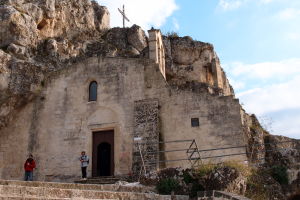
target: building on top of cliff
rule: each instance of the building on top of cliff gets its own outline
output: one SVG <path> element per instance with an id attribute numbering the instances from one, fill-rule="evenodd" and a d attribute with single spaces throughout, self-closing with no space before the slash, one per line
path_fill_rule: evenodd
<path id="1" fill-rule="evenodd" d="M 46 181 L 72 181 L 79 177 L 79 165 L 77 157 L 83 149 L 91 159 L 88 169 L 89 176 L 104 176 L 123 175 L 138 171 L 141 167 L 140 153 L 175 150 L 188 148 L 191 143 L 163 143 L 168 141 L 187 140 L 195 140 L 199 149 L 206 149 L 233 146 L 246 146 L 246 116 L 234 94 L 211 44 L 195 41 L 189 37 L 164 36 L 157 28 L 149 30 L 149 38 L 139 26 L 135 25 L 130 28 L 109 28 L 109 14 L 106 8 L 88 0 L 82 1 L 35 1 L 28 3 L 21 1 L 5 1 L 0 3 L 0 13 L 8 13 L 0 20 L 0 32 L 5 34 L 0 40 L 1 79 L 0 144 L 0 178 L 9 179 L 22 179 L 23 162 L 29 152 L 35 155 L 38 167 L 36 171 L 36 179 Z M 151 170 L 166 167 L 191 167 L 187 160 L 157 164 L 163 160 L 177 160 L 187 158 L 185 151 L 146 154 L 144 160 L 156 163 Z M 246 153 L 246 148 L 224 150 L 218 154 Z M 215 152 L 200 152 L 201 157 L 216 156 Z M 246 155 L 239 155 L 234 160 L 247 160 Z M 227 158 L 223 157 L 209 161 L 218 162 Z M 137 142 L 145 143 L 141 150 Z"/>

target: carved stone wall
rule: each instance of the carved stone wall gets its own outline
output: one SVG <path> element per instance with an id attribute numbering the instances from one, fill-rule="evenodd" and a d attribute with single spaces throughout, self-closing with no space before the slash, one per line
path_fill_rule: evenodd
<path id="1" fill-rule="evenodd" d="M 159 132 L 158 103 L 158 99 L 147 99 L 139 101 L 135 101 L 134 108 L 134 136 L 135 140 L 133 147 L 133 173 L 138 174 L 142 166 L 142 159 L 139 150 L 139 145 L 141 150 L 145 164 L 150 165 L 145 168 L 150 171 L 156 170 L 156 165 L 152 163 L 157 163 L 158 159 L 158 155 L 152 152 L 157 152 L 159 149 Z M 138 137 L 141 140 L 136 140 Z"/>

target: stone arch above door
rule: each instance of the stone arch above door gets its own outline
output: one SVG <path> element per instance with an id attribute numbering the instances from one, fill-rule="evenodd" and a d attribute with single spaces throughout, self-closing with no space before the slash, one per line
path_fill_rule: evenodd
<path id="1" fill-rule="evenodd" d="M 98 129 L 109 128 L 114 128 L 119 122 L 119 117 L 117 113 L 112 109 L 105 107 L 97 107 L 93 113 L 88 117 L 87 124 L 90 130 Z"/>

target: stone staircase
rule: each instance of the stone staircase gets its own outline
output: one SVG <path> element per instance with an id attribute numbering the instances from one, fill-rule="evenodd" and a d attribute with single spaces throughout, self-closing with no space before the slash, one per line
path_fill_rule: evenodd
<path id="1" fill-rule="evenodd" d="M 74 181 L 75 183 L 88 184 L 114 184 L 120 180 L 119 178 L 109 176 L 107 177 L 95 177 L 89 178 L 86 180 L 78 180 Z"/>
<path id="2" fill-rule="evenodd" d="M 152 188 L 147 187 L 135 186 L 118 185 L 114 185 L 104 184 L 106 185 L 86 184 L 63 183 L 43 182 L 34 182 L 14 181 L 0 180 L 0 200 L 84 200 L 103 199 L 110 200 L 114 199 L 127 200 L 169 200 L 173 199 L 182 200 L 186 200 L 189 198 L 185 196 L 177 196 L 159 195 L 154 193 Z"/>

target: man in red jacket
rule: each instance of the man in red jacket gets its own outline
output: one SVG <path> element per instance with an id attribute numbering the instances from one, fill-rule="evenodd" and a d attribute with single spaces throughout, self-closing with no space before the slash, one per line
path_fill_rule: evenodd
<path id="1" fill-rule="evenodd" d="M 24 164 L 25 176 L 25 181 L 33 181 L 33 169 L 36 167 L 35 162 L 33 158 L 32 154 L 29 154 L 29 156 L 27 160 L 26 160 Z"/>

